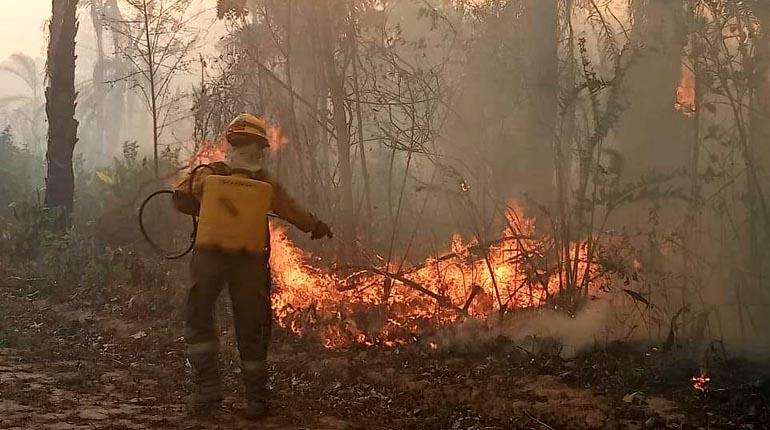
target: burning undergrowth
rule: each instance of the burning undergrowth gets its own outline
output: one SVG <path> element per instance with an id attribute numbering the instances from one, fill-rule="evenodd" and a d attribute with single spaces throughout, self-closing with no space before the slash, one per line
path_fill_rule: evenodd
<path id="1" fill-rule="evenodd" d="M 425 343 L 434 349 L 442 347 L 443 340 L 462 343 L 464 337 L 478 338 L 483 330 L 485 337 L 514 332 L 535 334 L 550 332 L 559 337 L 578 327 L 571 316 L 554 310 L 564 289 L 558 269 L 532 267 L 532 259 L 541 259 L 551 244 L 549 239 L 534 239 L 534 222 L 527 221 L 524 229 L 506 229 L 502 239 L 490 244 L 468 243 L 456 236 L 447 254 L 427 259 L 423 264 L 397 271 L 378 266 L 363 268 L 347 276 L 309 264 L 310 258 L 291 242 L 282 228 L 273 228 L 271 264 L 274 272 L 275 291 L 273 305 L 279 324 L 297 335 L 317 336 L 326 348 L 335 348 L 356 344 L 392 347 L 427 339 Z M 592 279 L 587 290 L 579 293 L 586 300 L 608 285 L 610 276 L 601 274 L 598 265 L 589 265 L 585 259 L 579 262 L 583 273 Z M 592 327 L 577 330 L 585 337 L 601 331 L 597 324 L 586 324 Z M 511 325 L 509 316 L 517 313 L 527 315 Z M 451 334 L 438 336 L 430 335 L 451 327 Z M 604 314 L 594 310 L 586 320 L 601 321 L 593 314 Z"/>
<path id="2" fill-rule="evenodd" d="M 568 295 L 572 301 L 585 301 L 608 287 L 611 277 L 595 260 L 596 252 L 591 253 L 584 244 L 570 244 L 569 254 L 575 256 L 568 265 L 554 260 L 556 241 L 535 231 L 535 219 L 525 217 L 517 205 L 510 205 L 499 239 L 484 243 L 455 235 L 445 253 L 431 257 L 416 266 L 398 268 L 372 256 L 364 256 L 360 259 L 368 263 L 341 271 L 313 264 L 317 259 L 294 244 L 283 228 L 273 224 L 271 260 L 274 282 L 273 307 L 278 324 L 297 336 L 316 338 L 328 349 L 354 345 L 394 347 L 422 341 L 435 350 L 447 343 L 462 344 L 465 337 L 492 336 L 508 333 L 547 334 L 570 337 L 566 327 L 579 327 L 568 314 L 553 310 L 559 308 L 563 297 Z M 204 142 L 191 160 L 191 166 L 223 160 L 228 144 L 223 140 Z M 277 150 L 287 142 L 277 127 L 271 130 L 272 141 L 282 142 L 272 150 Z M 601 329 L 590 323 L 590 328 L 580 330 L 583 335 L 595 333 Z M 527 314 L 511 323 L 510 314 Z M 566 278 L 577 280 L 570 286 Z M 440 331 L 451 334 L 434 335 Z"/>

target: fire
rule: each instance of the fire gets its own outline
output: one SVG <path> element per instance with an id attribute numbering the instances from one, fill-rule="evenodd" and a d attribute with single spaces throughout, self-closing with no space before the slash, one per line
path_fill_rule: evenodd
<path id="1" fill-rule="evenodd" d="M 529 238 L 534 236 L 534 222 L 517 215 L 517 219 L 523 220 L 516 233 L 506 229 L 503 239 L 491 245 L 463 241 L 459 235 L 454 235 L 449 253 L 441 257 L 428 259 L 420 265 L 393 274 L 393 268 L 379 268 L 354 274 L 345 278 L 306 263 L 312 259 L 291 242 L 282 228 L 272 228 L 272 249 L 271 262 L 275 287 L 273 305 L 278 323 L 295 334 L 315 336 L 329 349 L 353 344 L 395 346 L 417 341 L 419 333 L 469 317 L 486 318 L 503 309 L 512 310 L 542 307 L 563 288 L 559 274 L 531 268 L 522 256 L 537 252 L 548 240 Z M 594 293 L 602 286 L 597 269 L 588 268 L 586 248 L 579 246 L 579 272 L 594 280 L 589 286 L 589 292 Z M 385 285 L 389 286 L 389 295 L 382 294 Z"/>
<path id="2" fill-rule="evenodd" d="M 538 267 L 552 242 L 549 238 L 537 238 L 535 230 L 535 220 L 522 216 L 523 211 L 513 204 L 501 239 L 494 242 L 481 244 L 474 240 L 466 241 L 459 234 L 454 235 L 445 255 L 429 258 L 420 264 L 399 270 L 394 263 L 370 268 L 345 276 L 311 264 L 312 256 L 295 245 L 281 226 L 271 223 L 271 263 L 274 287 L 272 303 L 277 323 L 295 335 L 316 337 L 326 348 L 337 348 L 355 344 L 394 347 L 417 341 L 419 334 L 465 318 L 487 318 L 499 312 L 543 307 L 564 288 L 563 281 L 566 269 Z M 590 279 L 589 293 L 594 293 L 603 287 L 601 273 L 590 263 L 585 245 L 572 245 L 571 254 L 578 255 L 578 278 Z M 192 166 L 223 160 L 227 150 L 226 140 L 204 142 L 189 162 Z M 277 125 L 270 129 L 271 142 L 277 149 L 287 142 Z M 436 350 L 438 345 L 430 344 L 431 349 Z"/>
<path id="3" fill-rule="evenodd" d="M 696 78 L 694 73 L 690 66 L 685 61 L 682 65 L 680 81 L 677 87 L 675 109 L 677 110 L 687 117 L 691 117 L 695 115 L 696 111 Z"/>
<path id="4" fill-rule="evenodd" d="M 188 162 L 190 168 L 202 164 L 209 164 L 215 162 L 224 160 L 228 150 L 229 145 L 225 138 L 222 137 L 216 140 L 209 140 L 202 142 Z M 288 138 L 283 134 L 279 125 L 275 123 L 268 127 L 267 133 L 270 144 L 269 151 L 274 152 L 278 152 L 282 147 L 288 143 Z"/>
<path id="5" fill-rule="evenodd" d="M 204 141 L 198 148 L 190 159 L 189 162 L 189 167 L 194 167 L 203 164 L 208 164 L 224 160 L 228 149 L 228 144 L 225 138 L 221 138 L 218 140 L 212 140 Z"/>
<path id="6" fill-rule="evenodd" d="M 701 372 L 700 374 L 691 378 L 692 386 L 697 394 L 705 394 L 708 390 L 708 386 L 711 380 L 707 373 Z"/>
<path id="7" fill-rule="evenodd" d="M 268 128 L 267 133 L 270 145 L 269 150 L 274 153 L 279 151 L 288 143 L 288 139 L 282 132 L 280 126 L 276 123 L 272 123 Z"/>

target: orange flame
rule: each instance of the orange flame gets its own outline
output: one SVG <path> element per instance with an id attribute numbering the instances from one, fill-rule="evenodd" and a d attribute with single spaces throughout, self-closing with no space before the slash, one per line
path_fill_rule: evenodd
<path id="1" fill-rule="evenodd" d="M 696 78 L 693 71 L 685 61 L 682 65 L 681 77 L 677 88 L 675 108 L 677 110 L 687 117 L 693 117 L 696 112 Z"/>
<path id="2" fill-rule="evenodd" d="M 224 160 L 228 150 L 229 145 L 224 137 L 217 140 L 208 140 L 203 142 L 198 148 L 188 162 L 189 167 L 194 167 L 203 164 L 208 164 Z"/>
<path id="3" fill-rule="evenodd" d="M 519 226 L 518 237 L 506 228 L 505 237 L 509 238 L 489 247 L 487 252 L 480 251 L 474 242 L 465 243 L 458 234 L 454 236 L 449 256 L 428 259 L 421 265 L 390 275 L 381 267 L 381 273 L 361 273 L 345 278 L 306 263 L 312 260 L 289 240 L 282 228 L 273 228 L 271 264 L 276 288 L 273 295 L 273 306 L 278 323 L 295 334 L 315 336 L 329 349 L 354 344 L 396 346 L 416 341 L 419 331 L 454 322 L 466 315 L 481 318 L 491 316 L 502 305 L 508 310 L 541 307 L 561 289 L 560 275 L 530 268 L 522 256 L 545 245 L 543 239 L 520 239 L 521 235 L 534 237 L 534 221 L 517 216 L 525 226 Z M 579 272 L 594 280 L 589 286 L 589 292 L 596 293 L 603 285 L 597 269 L 588 267 L 586 247 L 579 246 Z M 381 293 L 385 284 L 390 286 L 390 294 L 385 297 Z"/>
<path id="4" fill-rule="evenodd" d="M 281 129 L 279 124 L 273 122 L 268 128 L 267 133 L 270 145 L 269 150 L 274 153 L 280 151 L 289 141 L 287 137 L 283 133 Z"/>
<path id="5" fill-rule="evenodd" d="M 483 318 L 490 316 L 502 307 L 508 310 L 542 307 L 562 288 L 564 274 L 534 267 L 524 256 L 544 254 L 549 242 L 548 238 L 535 239 L 535 220 L 524 217 L 520 209 L 514 207 L 509 214 L 509 227 L 503 233 L 504 240 L 482 246 L 475 241 L 466 241 L 458 234 L 453 236 L 448 254 L 439 258 L 430 258 L 417 266 L 399 269 L 393 264 L 345 277 L 308 263 L 313 260 L 311 255 L 297 247 L 287 236 L 283 228 L 271 224 L 271 265 L 273 269 L 274 292 L 272 300 L 275 317 L 279 325 L 296 335 L 316 337 L 326 348 L 338 348 L 356 344 L 393 347 L 416 341 L 419 333 L 469 316 Z M 204 142 L 189 161 L 191 166 L 223 160 L 228 148 L 226 140 Z M 595 294 L 603 285 L 597 269 L 589 264 L 586 246 L 574 245 L 570 253 L 579 255 L 578 273 L 592 280 L 588 291 Z M 277 150 L 287 142 L 278 126 L 270 127 L 271 145 Z M 439 345 L 431 344 L 430 349 L 437 350 Z"/>
<path id="6" fill-rule="evenodd" d="M 229 149 L 229 144 L 226 138 L 222 137 L 217 140 L 207 140 L 201 143 L 198 148 L 188 162 L 189 167 L 194 167 L 201 164 L 208 164 L 224 160 Z M 285 145 L 289 142 L 287 137 L 283 134 L 279 125 L 275 123 L 268 127 L 267 133 L 270 144 L 269 150 L 272 152 L 277 152 Z"/>

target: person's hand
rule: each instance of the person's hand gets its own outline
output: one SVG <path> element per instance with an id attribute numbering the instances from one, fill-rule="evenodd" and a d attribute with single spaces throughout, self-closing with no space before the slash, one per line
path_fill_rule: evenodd
<path id="1" fill-rule="evenodd" d="M 315 240 L 320 239 L 326 237 L 332 238 L 333 234 L 329 226 L 321 221 L 317 221 L 313 230 L 311 233 L 311 239 Z"/>

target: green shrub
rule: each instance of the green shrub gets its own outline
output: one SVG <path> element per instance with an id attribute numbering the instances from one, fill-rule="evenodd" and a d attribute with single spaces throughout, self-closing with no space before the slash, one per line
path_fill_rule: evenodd
<path id="1" fill-rule="evenodd" d="M 34 203 L 35 197 L 44 184 L 44 161 L 42 157 L 34 154 L 27 149 L 16 144 L 10 127 L 5 127 L 0 133 L 0 220 L 7 221 L 11 214 L 13 206 L 26 203 Z"/>
<path id="2" fill-rule="evenodd" d="M 77 229 L 72 229 L 66 233 L 58 235 L 49 235 L 43 244 L 43 250 L 41 258 L 42 265 L 41 270 L 50 278 L 60 285 L 78 286 L 95 288 L 96 287 L 127 283 L 130 278 L 127 270 L 115 254 L 120 252 L 98 243 L 90 234 L 85 234 Z"/>
<path id="3" fill-rule="evenodd" d="M 129 245 L 115 244 L 96 233 L 98 222 L 107 212 L 124 214 L 120 222 L 129 227 L 136 227 L 136 208 L 144 192 L 148 193 L 164 185 L 169 179 L 155 179 L 152 168 L 146 160 L 139 160 L 138 145 L 134 142 L 124 142 L 122 158 L 115 158 L 111 166 L 93 171 L 84 170 L 82 162 L 75 160 L 76 182 L 75 210 L 66 219 L 60 211 L 46 208 L 41 184 L 44 173 L 42 167 L 34 171 L 24 169 L 25 164 L 41 162 L 25 150 L 14 145 L 10 130 L 6 129 L 0 137 L 0 252 L 9 261 L 36 271 L 35 276 L 44 276 L 57 286 L 95 288 L 129 284 L 151 286 L 166 282 L 168 271 L 156 255 L 144 257 Z M 173 172 L 173 165 L 168 161 L 164 163 L 165 172 Z M 141 242 L 137 227 L 136 242 Z"/>
<path id="4" fill-rule="evenodd" d="M 7 208 L 11 216 L 6 218 L 3 224 L 2 237 L 2 249 L 18 257 L 33 258 L 38 255 L 45 243 L 56 240 L 59 234 L 55 233 L 57 227 L 62 221 L 62 212 L 55 210 L 50 210 L 44 207 L 40 193 L 36 193 L 35 198 L 23 199 L 9 204 Z"/>

